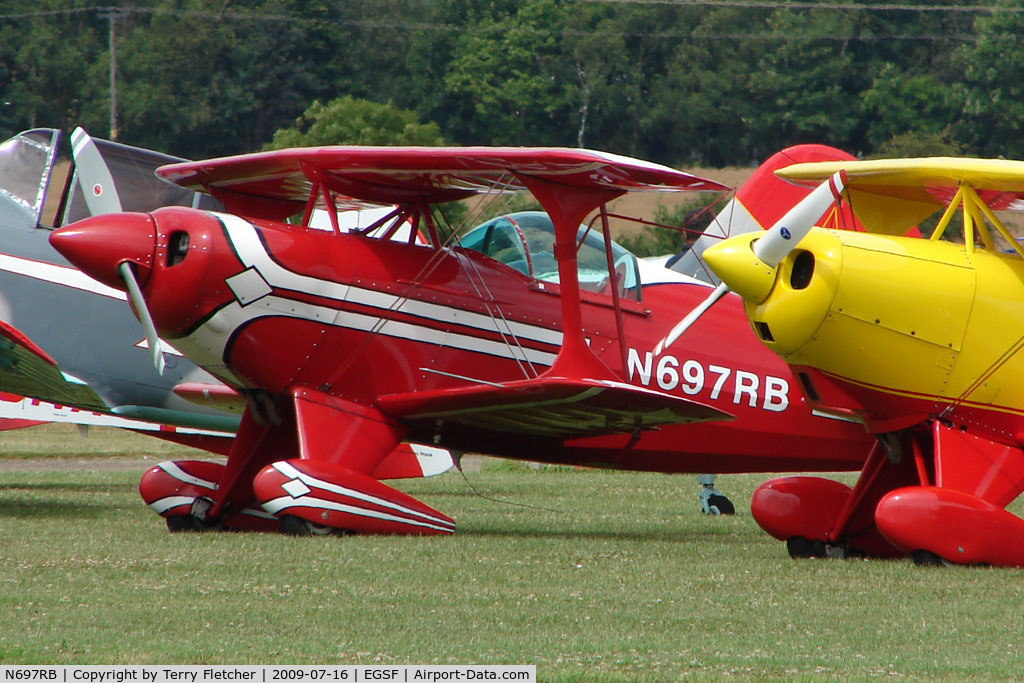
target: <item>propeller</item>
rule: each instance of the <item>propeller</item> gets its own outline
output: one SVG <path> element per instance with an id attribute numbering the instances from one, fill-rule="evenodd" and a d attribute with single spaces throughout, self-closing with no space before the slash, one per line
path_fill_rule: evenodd
<path id="1" fill-rule="evenodd" d="M 75 165 L 77 179 L 82 191 L 89 213 L 95 215 L 118 213 L 123 211 L 122 204 L 112 175 L 102 155 L 95 142 L 81 127 L 76 127 L 71 135 L 72 145 L 72 154 Z"/>
<path id="2" fill-rule="evenodd" d="M 129 297 L 138 315 L 145 332 L 146 339 L 150 349 L 155 367 L 159 374 L 162 375 L 165 367 L 165 362 L 157 332 L 146 302 L 131 265 L 126 261 L 119 264 L 117 269 L 127 288 Z"/>
<path id="3" fill-rule="evenodd" d="M 841 169 L 820 185 L 794 206 L 768 230 L 750 244 L 755 261 L 751 265 L 751 269 L 762 268 L 761 276 L 768 275 L 774 283 L 777 266 L 803 239 L 817 221 L 833 203 L 839 200 L 846 185 L 846 173 Z M 715 303 L 732 288 L 724 281 L 702 302 L 691 310 L 657 345 L 654 352 L 658 355 L 671 345 Z M 732 240 L 727 240 L 714 248 L 724 248 Z M 744 235 L 734 239 L 743 239 Z"/>
<path id="4" fill-rule="evenodd" d="M 94 216 L 121 213 L 123 209 L 113 177 L 101 153 L 93 139 L 79 126 L 72 133 L 72 153 L 76 168 L 77 177 L 90 213 Z M 161 376 L 166 366 L 156 329 L 132 267 L 126 260 L 117 266 L 117 272 L 125 283 L 132 303 L 139 315 L 152 356 L 155 368 Z"/>

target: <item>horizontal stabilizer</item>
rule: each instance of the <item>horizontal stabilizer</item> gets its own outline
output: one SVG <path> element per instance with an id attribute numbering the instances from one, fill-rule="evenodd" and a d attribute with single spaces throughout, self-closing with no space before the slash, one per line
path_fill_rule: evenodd
<path id="1" fill-rule="evenodd" d="M 109 408 L 99 396 L 87 385 L 62 373 L 53 359 L 13 326 L 0 321 L 0 391 L 12 393 L 62 405 L 67 405 L 82 409 L 108 412 Z"/>
<path id="2" fill-rule="evenodd" d="M 563 439 L 631 432 L 677 423 L 732 419 L 731 415 L 705 404 L 623 383 L 575 378 L 542 377 L 499 385 L 477 385 L 464 388 L 386 395 L 377 399 L 380 409 L 407 424 L 427 427 L 441 420 L 474 428 L 545 438 Z"/>
<path id="3" fill-rule="evenodd" d="M 448 471 L 455 464 L 449 450 L 430 446 L 415 444 L 401 443 L 374 468 L 370 475 L 377 480 L 428 477 L 438 475 Z"/>

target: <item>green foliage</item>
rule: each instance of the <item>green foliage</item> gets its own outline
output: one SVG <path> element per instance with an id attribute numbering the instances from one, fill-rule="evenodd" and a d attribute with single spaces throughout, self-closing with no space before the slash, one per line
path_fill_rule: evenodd
<path id="1" fill-rule="evenodd" d="M 962 107 L 962 89 L 952 88 L 932 74 L 918 74 L 902 72 L 892 64 L 886 64 L 875 78 L 871 87 L 863 93 L 863 101 L 868 128 L 868 138 L 877 153 L 884 154 L 883 149 L 894 149 L 893 140 L 919 141 L 920 146 L 950 149 L 960 146 L 953 138 L 952 127 Z"/>
<path id="2" fill-rule="evenodd" d="M 194 158 L 252 151 L 299 133 L 315 135 L 311 112 L 316 101 L 322 113 L 344 98 L 415 114 L 412 123 L 436 121 L 437 130 L 388 131 L 384 140 L 444 140 L 446 144 L 570 145 L 596 148 L 676 165 L 748 165 L 788 145 L 804 142 L 830 143 L 862 157 L 904 139 L 955 147 L 971 155 L 1024 157 L 1024 50 L 1018 40 L 1024 20 L 1014 4 L 984 12 L 951 12 L 919 2 L 898 12 L 863 3 L 839 10 L 752 4 L 711 6 L 688 3 L 599 3 L 552 0 L 352 0 L 344 3 L 256 0 L 243 6 L 212 0 L 157 0 L 123 7 L 115 18 L 119 140 Z M 110 131 L 109 12 L 74 0 L 44 0 L 31 6 L 8 1 L 0 18 L 0 138 L 33 126 L 84 126 L 99 136 Z M 357 115 L 343 137 L 327 131 L 326 140 L 372 140 L 380 122 L 360 122 Z"/>
<path id="3" fill-rule="evenodd" d="M 572 141 L 566 138 L 569 104 L 566 84 L 569 80 L 561 52 L 560 27 L 564 24 L 567 5 L 550 0 L 527 0 L 512 13 L 492 19 L 483 19 L 456 40 L 451 61 L 445 74 L 443 85 L 455 102 L 456 109 L 468 116 L 464 121 L 450 121 L 460 138 L 471 144 L 542 144 L 565 144 Z"/>
<path id="4" fill-rule="evenodd" d="M 979 16 L 975 23 L 978 39 L 960 48 L 956 56 L 962 65 L 965 93 L 963 122 L 957 128 L 959 137 L 973 150 L 987 156 L 1024 157 L 1024 81 L 1019 77 L 1024 66 L 1024 47 L 1018 38 L 1024 29 L 1024 16 L 1019 13 L 998 13 Z"/>
<path id="5" fill-rule="evenodd" d="M 939 156 L 954 156 L 962 153 L 963 145 L 954 139 L 950 127 L 937 132 L 910 132 L 894 135 L 888 140 L 878 145 L 877 152 L 871 157 L 880 158 L 916 157 Z"/>
<path id="6" fill-rule="evenodd" d="M 438 127 L 435 123 L 419 124 L 414 112 L 398 109 L 388 104 L 381 104 L 344 95 L 325 104 L 316 101 L 297 119 L 294 127 L 277 130 L 266 149 L 279 149 L 291 147 L 350 144 L 361 145 L 410 145 L 437 146 L 445 144 Z"/>

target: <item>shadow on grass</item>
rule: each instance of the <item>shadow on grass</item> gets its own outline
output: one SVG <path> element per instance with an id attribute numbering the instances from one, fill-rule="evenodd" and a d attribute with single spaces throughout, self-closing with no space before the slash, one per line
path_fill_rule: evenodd
<path id="1" fill-rule="evenodd" d="M 751 538 L 744 530 L 723 527 L 715 528 L 711 527 L 696 529 L 692 527 L 676 529 L 652 528 L 641 525 L 627 529 L 606 529 L 594 527 L 573 527 L 567 524 L 565 528 L 554 528 L 550 525 L 541 526 L 528 524 L 510 524 L 506 527 L 474 527 L 470 525 L 459 527 L 455 534 L 460 537 L 499 538 L 519 539 L 528 538 L 540 538 L 561 540 L 588 539 L 682 543 L 713 539 L 716 544 L 721 543 L 741 545 L 750 542 Z"/>
<path id="2" fill-rule="evenodd" d="M 44 518 L 58 518 L 62 519 L 77 518 L 85 518 L 92 519 L 111 514 L 111 506 L 85 502 L 54 501 L 40 500 L 0 500 L 0 518 L 11 519 L 23 519 L 28 520 Z"/>
<path id="3" fill-rule="evenodd" d="M 124 496 L 133 494 L 134 485 L 65 482 L 10 482 L 0 485 L 0 518 L 14 519 L 55 518 L 95 518 L 110 512 L 112 508 L 119 507 Z M 88 498 L 99 495 L 104 497 L 104 502 L 94 502 Z"/>
<path id="4" fill-rule="evenodd" d="M 34 482 L 8 482 L 0 485 L 0 497 L 18 492 L 24 492 L 65 491 L 72 495 L 97 493 L 119 495 L 126 493 L 133 493 L 138 487 L 134 484 L 86 483 L 79 483 L 63 481 L 49 482 L 32 481 Z"/>

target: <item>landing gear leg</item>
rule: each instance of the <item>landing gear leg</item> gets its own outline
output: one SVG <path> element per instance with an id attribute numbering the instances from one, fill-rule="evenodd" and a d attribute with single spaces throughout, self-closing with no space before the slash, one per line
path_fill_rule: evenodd
<path id="1" fill-rule="evenodd" d="M 705 514 L 722 515 L 730 515 L 735 514 L 734 504 L 715 487 L 716 474 L 703 474 L 698 476 L 698 482 L 701 486 L 699 497 L 702 509 Z"/>

